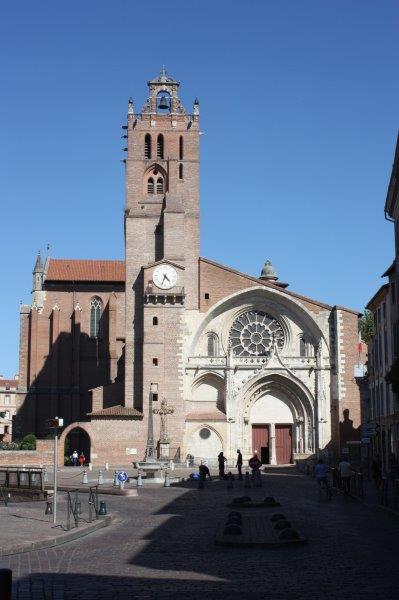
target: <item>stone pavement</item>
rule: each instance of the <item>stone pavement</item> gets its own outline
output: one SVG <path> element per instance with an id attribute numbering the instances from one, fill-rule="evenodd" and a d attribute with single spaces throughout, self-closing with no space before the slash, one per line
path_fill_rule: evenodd
<path id="1" fill-rule="evenodd" d="M 82 507 L 81 519 L 78 528 L 74 528 L 74 521 L 72 515 L 70 519 L 71 529 L 67 531 L 67 509 L 66 494 L 59 493 L 57 507 L 57 524 L 53 525 L 53 515 L 45 515 L 46 501 L 39 501 L 9 502 L 8 506 L 0 505 L 0 556 L 18 553 L 33 549 L 55 546 L 88 534 L 110 523 L 110 519 L 94 519 L 94 510 L 92 523 L 89 523 L 88 494 L 84 494 L 79 497 Z"/>
<path id="2" fill-rule="evenodd" d="M 12 568 L 14 573 L 14 600 L 43 599 L 72 600 L 79 599 L 146 599 L 189 598 L 234 599 L 250 597 L 274 600 L 309 600 L 330 599 L 393 600 L 399 598 L 398 552 L 399 540 L 399 521 L 397 517 L 336 494 L 331 501 L 320 501 L 315 481 L 299 473 L 293 468 L 270 469 L 263 479 L 263 489 L 253 488 L 249 493 L 255 500 L 271 494 L 283 503 L 280 511 L 288 514 L 309 541 L 307 546 L 281 549 L 227 548 L 215 546 L 214 537 L 218 525 L 229 510 L 225 505 L 231 498 L 245 492 L 236 481 L 233 490 L 228 490 L 225 482 L 214 481 L 207 484 L 204 490 L 199 490 L 193 482 L 171 488 L 141 489 L 138 498 L 108 497 L 107 502 L 109 512 L 118 511 L 119 521 L 113 526 L 57 548 L 31 552 L 0 560 L 0 566 Z"/>

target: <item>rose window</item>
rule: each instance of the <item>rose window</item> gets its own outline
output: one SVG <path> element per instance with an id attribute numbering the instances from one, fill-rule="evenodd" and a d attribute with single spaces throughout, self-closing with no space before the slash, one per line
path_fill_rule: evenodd
<path id="1" fill-rule="evenodd" d="M 230 341 L 231 347 L 235 356 L 263 356 L 268 355 L 274 341 L 278 349 L 282 349 L 284 342 L 284 332 L 279 322 L 273 317 L 267 313 L 259 311 L 249 311 L 236 318 L 230 332 Z"/>

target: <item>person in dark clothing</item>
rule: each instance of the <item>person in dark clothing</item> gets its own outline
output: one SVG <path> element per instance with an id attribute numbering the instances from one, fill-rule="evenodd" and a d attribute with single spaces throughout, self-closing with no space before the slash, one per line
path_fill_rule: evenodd
<path id="1" fill-rule="evenodd" d="M 242 469 L 243 459 L 241 451 L 238 448 L 237 451 L 237 459 L 236 466 L 238 470 L 238 476 L 239 480 L 242 480 Z"/>
<path id="2" fill-rule="evenodd" d="M 205 480 L 206 478 L 207 475 L 211 481 L 212 480 L 208 466 L 202 463 L 199 466 L 199 471 L 200 479 Z"/>
<path id="3" fill-rule="evenodd" d="M 249 461 L 249 467 L 251 468 L 252 472 L 252 479 L 256 479 L 257 470 L 258 472 L 262 464 L 258 457 L 256 450 L 253 455 Z"/>
<path id="4" fill-rule="evenodd" d="M 225 472 L 225 463 L 227 460 L 227 459 L 223 454 L 223 452 L 220 452 L 218 456 L 219 476 L 220 478 L 224 478 Z"/>

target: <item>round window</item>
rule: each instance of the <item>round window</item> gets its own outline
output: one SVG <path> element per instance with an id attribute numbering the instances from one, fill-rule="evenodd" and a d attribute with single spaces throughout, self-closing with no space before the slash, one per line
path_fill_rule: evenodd
<path id="1" fill-rule="evenodd" d="M 210 430 L 206 428 L 202 428 L 199 433 L 200 437 L 203 439 L 207 439 L 209 438 L 211 434 Z"/>

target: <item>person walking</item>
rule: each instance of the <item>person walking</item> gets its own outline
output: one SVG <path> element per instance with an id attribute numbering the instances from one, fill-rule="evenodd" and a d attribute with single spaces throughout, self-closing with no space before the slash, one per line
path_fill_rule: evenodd
<path id="1" fill-rule="evenodd" d="M 72 455 L 72 460 L 73 466 L 77 466 L 78 462 L 78 456 L 79 456 L 76 450 L 75 449 Z"/>
<path id="2" fill-rule="evenodd" d="M 199 473 L 200 479 L 204 481 L 206 478 L 207 475 L 211 481 L 212 479 L 208 466 L 201 461 L 201 463 L 199 466 Z"/>
<path id="3" fill-rule="evenodd" d="M 86 461 L 86 460 L 85 456 L 82 451 L 79 457 L 79 463 L 82 468 Z"/>
<path id="4" fill-rule="evenodd" d="M 237 449 L 237 460 L 236 465 L 238 472 L 238 479 L 240 480 L 244 479 L 242 477 L 242 470 L 243 458 L 240 449 Z"/>
<path id="5" fill-rule="evenodd" d="M 352 469 L 350 464 L 346 457 L 342 457 L 338 467 L 344 495 L 345 496 L 349 495 L 350 489 L 350 482 L 352 474 Z"/>
<path id="6" fill-rule="evenodd" d="M 220 452 L 218 456 L 219 476 L 221 479 L 224 478 L 225 474 L 225 463 L 227 460 L 228 459 L 224 456 L 223 452 Z"/>
<path id="7" fill-rule="evenodd" d="M 319 487 L 319 496 L 321 500 L 321 491 L 324 486 L 328 499 L 331 499 L 332 494 L 331 489 L 328 483 L 328 467 L 324 463 L 323 459 L 319 459 L 314 471 L 315 477 Z"/>

